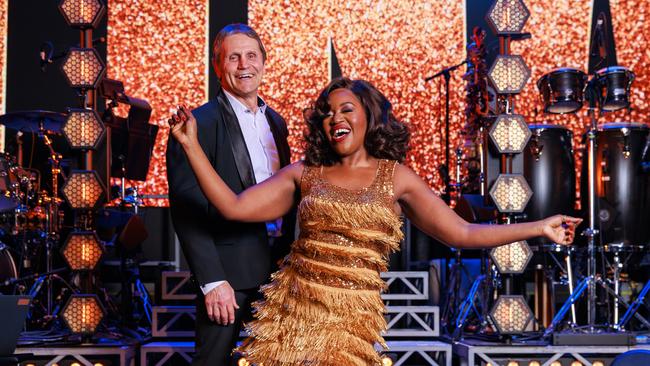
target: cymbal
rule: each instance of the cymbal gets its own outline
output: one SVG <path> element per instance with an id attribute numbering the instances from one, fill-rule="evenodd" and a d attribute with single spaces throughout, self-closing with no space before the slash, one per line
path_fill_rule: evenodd
<path id="1" fill-rule="evenodd" d="M 66 119 L 67 115 L 63 113 L 39 110 L 32 110 L 30 111 L 21 111 L 8 113 L 0 116 L 0 123 L 6 127 L 17 131 L 36 133 L 40 131 L 41 126 L 50 133 L 61 133 L 63 125 Z"/>

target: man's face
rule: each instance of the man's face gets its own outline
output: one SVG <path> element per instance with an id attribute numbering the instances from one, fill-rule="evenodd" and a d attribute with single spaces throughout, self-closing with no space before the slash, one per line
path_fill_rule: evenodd
<path id="1" fill-rule="evenodd" d="M 224 89 L 234 95 L 243 98 L 257 97 L 258 89 L 261 83 L 264 72 L 264 62 L 262 53 L 256 40 L 244 34 L 234 34 L 226 37 L 222 43 L 221 58 L 220 62 L 213 61 L 213 65 Z"/>

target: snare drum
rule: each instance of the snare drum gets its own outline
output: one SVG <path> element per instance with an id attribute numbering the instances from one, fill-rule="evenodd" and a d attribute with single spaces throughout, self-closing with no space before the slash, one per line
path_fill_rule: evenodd
<path id="1" fill-rule="evenodd" d="M 597 71 L 596 74 L 600 106 L 602 110 L 609 111 L 615 111 L 629 106 L 629 97 L 630 87 L 635 77 L 634 73 L 624 67 L 618 66 L 611 66 Z"/>
<path id="2" fill-rule="evenodd" d="M 597 144 L 595 160 L 596 228 L 600 230 L 603 248 L 614 248 L 622 245 L 630 249 L 650 244 L 650 174 L 644 171 L 644 162 L 649 161 L 648 141 L 650 130 L 645 124 L 635 123 L 613 123 L 600 126 L 596 139 Z M 581 201 L 587 220 L 589 215 L 587 157 L 584 153 L 583 169 L 581 177 Z"/>
<path id="3" fill-rule="evenodd" d="M 532 135 L 524 151 L 524 176 L 534 193 L 526 207 L 525 212 L 527 221 L 536 221 L 556 214 L 573 215 L 576 198 L 576 190 L 575 163 L 572 145 L 573 133 L 564 126 L 543 124 L 529 125 Z M 547 239 L 541 237 L 529 240 L 529 244 L 544 247 L 554 244 Z"/>
<path id="4" fill-rule="evenodd" d="M 584 90 L 586 85 L 587 77 L 583 71 L 571 68 L 558 68 L 542 76 L 537 82 L 537 86 L 541 93 L 544 105 L 544 109 L 545 113 L 558 114 L 572 113 L 577 111 L 582 107 L 584 99 Z"/>

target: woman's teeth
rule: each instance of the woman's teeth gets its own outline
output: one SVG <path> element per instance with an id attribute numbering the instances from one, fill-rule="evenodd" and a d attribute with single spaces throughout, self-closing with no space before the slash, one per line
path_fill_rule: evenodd
<path id="1" fill-rule="evenodd" d="M 350 131 L 349 129 L 341 128 L 340 129 L 336 129 L 334 132 L 334 138 L 339 138 L 344 136 L 351 132 Z"/>

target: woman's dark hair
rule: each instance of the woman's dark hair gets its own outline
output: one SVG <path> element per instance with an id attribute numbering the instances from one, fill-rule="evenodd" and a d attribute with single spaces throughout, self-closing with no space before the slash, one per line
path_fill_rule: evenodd
<path id="1" fill-rule="evenodd" d="M 330 106 L 328 102 L 329 95 L 335 90 L 344 88 L 352 91 L 364 106 L 368 121 L 364 145 L 369 154 L 375 158 L 395 160 L 402 163 L 406 155 L 410 135 L 407 126 L 396 119 L 392 112 L 392 106 L 386 97 L 369 82 L 361 80 L 351 80 L 347 78 L 337 78 L 330 82 L 319 95 L 312 108 L 306 110 L 305 116 L 308 128 L 305 134 L 305 164 L 312 166 L 329 166 L 340 161 L 340 157 L 333 150 L 326 136 L 322 125 L 322 121 L 330 111 Z"/>

